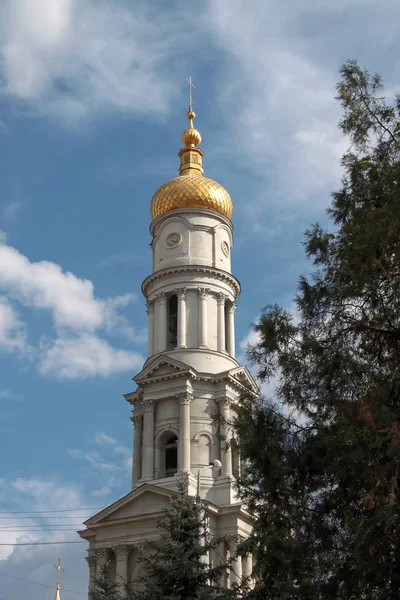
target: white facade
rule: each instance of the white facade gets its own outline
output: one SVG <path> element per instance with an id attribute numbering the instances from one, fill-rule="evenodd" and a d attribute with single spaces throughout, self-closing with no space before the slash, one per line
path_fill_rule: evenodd
<path id="1" fill-rule="evenodd" d="M 235 496 L 234 479 L 240 469 L 240 458 L 225 444 L 231 437 L 230 423 L 241 394 L 258 396 L 258 390 L 247 368 L 238 364 L 235 358 L 235 336 L 234 329 L 236 300 L 240 292 L 240 284 L 231 273 L 230 251 L 233 245 L 232 221 L 216 211 L 200 208 L 183 208 L 168 211 L 155 218 L 151 225 L 153 264 L 151 275 L 143 282 L 142 290 L 147 302 L 149 340 L 148 357 L 141 372 L 133 378 L 138 388 L 124 397 L 132 406 L 132 420 L 134 428 L 132 492 L 86 522 L 87 529 L 79 534 L 90 542 L 88 560 L 91 582 L 103 563 L 108 560 L 110 576 L 118 581 L 133 581 L 138 574 L 136 546 L 157 538 L 156 522 L 180 480 L 188 477 L 190 494 L 195 495 L 197 471 L 217 458 L 222 464 L 221 472 L 212 474 L 211 469 L 202 471 L 200 489 L 202 498 L 206 500 L 210 527 L 216 534 L 228 540 L 210 560 L 218 563 L 219 557 L 235 552 L 235 546 L 240 539 L 249 536 L 252 521 L 243 506 Z M 231 580 L 251 572 L 251 559 L 239 559 L 230 575 Z"/>

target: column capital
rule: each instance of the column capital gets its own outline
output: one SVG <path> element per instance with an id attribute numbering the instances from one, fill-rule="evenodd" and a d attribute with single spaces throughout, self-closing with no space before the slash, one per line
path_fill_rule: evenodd
<path id="1" fill-rule="evenodd" d="M 217 299 L 217 304 L 220 305 L 224 305 L 227 299 L 227 297 L 222 293 L 217 293 L 216 297 Z"/>
<path id="2" fill-rule="evenodd" d="M 148 299 L 146 303 L 147 314 L 148 314 L 154 310 L 154 304 L 155 300 L 153 299 Z"/>
<path id="3" fill-rule="evenodd" d="M 95 566 L 96 560 L 96 556 L 94 555 L 90 555 L 84 558 L 87 562 L 90 569 L 91 568 Z"/>
<path id="4" fill-rule="evenodd" d="M 149 412 L 153 412 L 154 411 L 155 401 L 152 399 L 143 399 L 142 402 L 142 407 L 143 413 Z"/>
<path id="5" fill-rule="evenodd" d="M 114 546 L 113 545 L 112 549 L 117 559 L 118 560 L 127 558 L 130 552 L 131 548 L 131 547 L 125 544 Z"/>
<path id="6" fill-rule="evenodd" d="M 178 288 L 174 290 L 178 297 L 178 299 L 185 300 L 186 296 L 187 288 L 185 287 L 181 287 L 183 288 Z"/>
<path id="7" fill-rule="evenodd" d="M 201 298 L 203 299 L 207 298 L 208 294 L 210 293 L 210 289 L 209 288 L 199 287 L 198 290 Z"/>
<path id="8" fill-rule="evenodd" d="M 228 304 L 228 312 L 234 315 L 236 314 L 236 312 L 237 306 L 235 302 L 232 302 Z"/>
<path id="9" fill-rule="evenodd" d="M 96 548 L 95 550 L 95 554 L 96 560 L 104 564 L 108 562 L 109 560 L 109 549 L 107 548 Z"/>
<path id="10" fill-rule="evenodd" d="M 160 292 L 155 296 L 155 300 L 158 300 L 160 304 L 161 303 L 165 303 L 166 305 L 168 297 L 166 292 Z"/>
<path id="11" fill-rule="evenodd" d="M 215 402 L 219 405 L 220 408 L 229 408 L 232 403 L 231 399 L 228 398 L 224 396 L 223 397 L 215 398 Z"/>
<path id="12" fill-rule="evenodd" d="M 141 414 L 134 414 L 130 419 L 132 422 L 134 426 L 140 425 L 142 421 L 143 417 L 143 415 Z"/>
<path id="13" fill-rule="evenodd" d="M 194 397 L 191 393 L 185 392 L 183 393 L 177 394 L 176 396 L 179 401 L 180 405 L 189 404 L 191 403 L 194 398 Z"/>

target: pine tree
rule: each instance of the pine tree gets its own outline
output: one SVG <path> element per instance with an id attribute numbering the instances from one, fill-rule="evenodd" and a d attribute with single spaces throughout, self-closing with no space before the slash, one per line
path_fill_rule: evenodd
<path id="1" fill-rule="evenodd" d="M 137 580 L 131 582 L 121 590 L 118 585 L 109 583 L 107 576 L 107 567 L 104 567 L 100 577 L 95 582 L 95 588 L 90 594 L 90 600 L 236 600 L 239 596 L 239 586 L 226 591 L 222 580 L 229 567 L 229 563 L 222 560 L 219 565 L 210 566 L 206 560 L 209 552 L 216 549 L 221 539 L 212 536 L 207 526 L 207 517 L 203 506 L 199 506 L 194 498 L 187 494 L 186 487 L 184 484 L 179 491 L 173 495 L 163 518 L 158 521 L 157 526 L 160 536 L 160 541 L 156 543 L 147 543 L 139 548 L 138 560 L 142 569 L 142 576 Z"/>
<path id="2" fill-rule="evenodd" d="M 160 542 L 141 549 L 139 560 L 143 569 L 143 575 L 140 582 L 142 589 L 134 596 L 139 600 L 205 600 L 236 598 L 234 591 L 228 592 L 222 584 L 222 578 L 228 567 L 226 563 L 211 567 L 206 561 L 208 553 L 217 547 L 219 540 L 211 535 L 207 528 L 207 518 L 205 512 L 198 505 L 195 498 L 189 496 L 183 487 L 178 493 L 174 494 L 163 518 L 159 520 L 157 527 L 160 535 Z"/>
<path id="3" fill-rule="evenodd" d="M 94 589 L 89 592 L 89 600 L 127 600 L 124 595 L 120 593 L 119 585 L 116 583 L 111 583 L 109 580 L 108 570 L 107 565 L 104 565 L 101 570 L 99 577 L 95 579 L 94 584 Z"/>
<path id="4" fill-rule="evenodd" d="M 334 223 L 334 231 L 325 231 L 317 223 L 305 234 L 305 249 L 315 268 L 311 277 L 301 277 L 296 301 L 300 321 L 295 322 L 289 312 L 275 305 L 266 307 L 254 328 L 261 340 L 250 351 L 250 357 L 258 367 L 261 379 L 278 378 L 275 402 L 265 401 L 255 406 L 244 400 L 236 425 L 241 454 L 247 461 L 247 468 L 240 483 L 240 492 L 255 517 L 255 530 L 247 545 L 257 556 L 255 570 L 258 583 L 248 598 L 275 599 L 395 600 L 400 597 L 400 516 L 399 503 L 400 419 L 400 98 L 391 106 L 381 96 L 382 85 L 380 77 L 361 70 L 354 60 L 342 65 L 337 94 L 345 113 L 339 127 L 351 140 L 351 150 L 343 156 L 344 177 L 328 211 Z"/>

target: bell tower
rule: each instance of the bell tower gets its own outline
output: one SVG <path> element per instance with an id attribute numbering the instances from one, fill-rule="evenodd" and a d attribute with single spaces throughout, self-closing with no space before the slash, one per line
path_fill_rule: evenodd
<path id="1" fill-rule="evenodd" d="M 235 322 L 236 300 L 240 293 L 240 282 L 231 274 L 231 251 L 233 247 L 232 200 L 224 187 L 203 175 L 203 153 L 200 149 L 201 135 L 194 126 L 195 114 L 190 100 L 188 115 L 189 125 L 182 135 L 183 148 L 178 153 L 180 161 L 179 176 L 163 184 L 154 194 L 150 204 L 152 270 L 141 286 L 147 304 L 148 326 L 148 356 L 141 372 L 133 378 L 137 388 L 124 396 L 132 407 L 132 420 L 134 428 L 132 492 L 88 521 L 81 536 L 90 541 L 89 562 L 92 578 L 105 555 L 115 562 L 112 570 L 117 580 L 121 569 L 125 578 L 135 579 L 135 546 L 156 537 L 155 522 L 171 494 L 178 489 L 181 479 L 187 481 L 190 495 L 199 494 L 207 504 L 210 526 L 219 535 L 232 540 L 231 547 L 220 548 L 218 556 L 231 552 L 239 539 L 248 537 L 251 527 L 251 519 L 235 494 L 234 482 L 241 470 L 241 460 L 230 441 L 232 433 L 230 424 L 242 395 L 258 396 L 259 391 L 247 367 L 239 365 L 235 357 Z M 239 577 L 251 568 L 239 559 L 232 577 Z M 207 468 L 215 460 L 221 469 Z"/>

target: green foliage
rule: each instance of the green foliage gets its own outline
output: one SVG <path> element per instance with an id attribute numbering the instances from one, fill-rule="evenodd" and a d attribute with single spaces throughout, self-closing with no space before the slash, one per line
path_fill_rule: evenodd
<path id="1" fill-rule="evenodd" d="M 135 597 L 139 600 L 202 600 L 233 598 L 222 586 L 222 577 L 227 568 L 226 564 L 210 567 L 205 560 L 207 553 L 217 547 L 219 540 L 207 533 L 207 518 L 203 510 L 199 510 L 195 498 L 188 495 L 185 489 L 181 489 L 178 493 L 174 494 L 164 516 L 158 523 L 158 530 L 161 538 L 160 543 L 150 545 L 141 549 L 139 560 L 143 568 L 143 575 L 139 587 L 142 588 Z"/>
<path id="2" fill-rule="evenodd" d="M 400 97 L 390 107 L 380 95 L 382 88 L 380 77 L 361 70 L 355 61 L 347 61 L 341 69 L 341 80 L 337 87 L 344 114 L 340 124 L 342 131 L 350 137 L 351 151 L 343 156 L 344 177 L 328 211 L 336 227 L 334 232 L 326 232 L 316 223 L 305 235 L 305 251 L 316 269 L 310 278 L 300 278 L 296 304 L 300 319 L 295 322 L 289 313 L 276 305 L 266 307 L 256 328 L 261 340 L 249 353 L 262 379 L 278 378 L 276 405 L 265 401 L 256 406 L 244 401 L 236 426 L 241 451 L 248 464 L 239 486 L 242 498 L 247 501 L 256 519 L 256 530 L 246 545 L 257 554 L 258 584 L 247 598 L 312 600 L 392 600 L 400 595 L 400 514 L 398 497 L 400 450 Z"/>
<path id="3" fill-rule="evenodd" d="M 94 582 L 94 590 L 89 593 L 89 600 L 128 600 L 123 596 L 121 595 L 118 584 L 109 582 L 108 569 L 105 564 L 102 568 L 100 575 Z"/>

